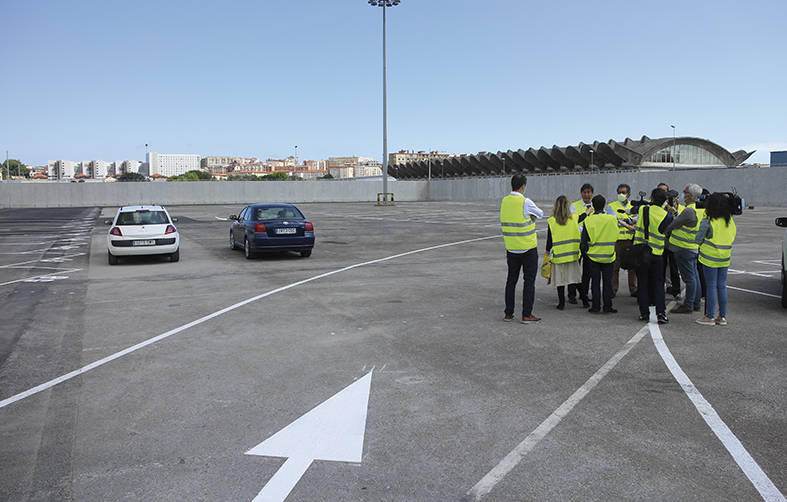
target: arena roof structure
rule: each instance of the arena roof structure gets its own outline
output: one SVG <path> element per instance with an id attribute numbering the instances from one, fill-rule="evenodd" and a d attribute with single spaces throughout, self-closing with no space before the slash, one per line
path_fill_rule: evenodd
<path id="1" fill-rule="evenodd" d="M 611 139 L 606 142 L 580 143 L 574 146 L 559 147 L 555 145 L 550 148 L 545 147 L 502 151 L 495 153 L 481 152 L 477 154 L 410 162 L 389 166 L 389 174 L 398 179 L 422 179 L 428 177 L 430 170 L 432 178 L 444 178 L 507 175 L 519 172 L 528 173 L 563 173 L 589 171 L 620 170 L 651 168 L 721 168 L 738 166 L 754 153 L 741 150 L 732 153 L 719 145 L 706 139 L 692 137 L 664 138 L 653 139 L 643 136 L 640 140 L 625 139 L 622 143 Z"/>

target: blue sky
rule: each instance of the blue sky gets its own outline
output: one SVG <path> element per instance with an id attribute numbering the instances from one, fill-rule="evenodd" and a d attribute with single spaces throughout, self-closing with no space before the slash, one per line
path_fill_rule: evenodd
<path id="1" fill-rule="evenodd" d="M 292 155 L 296 144 L 301 160 L 353 154 L 382 159 L 381 12 L 361 0 L 270 0 L 214 2 L 156 1 L 45 1 L 3 0 L 0 4 L 0 111 L 0 149 L 33 166 L 51 159 L 88 160 L 144 159 L 145 142 L 156 152 L 277 157 Z M 425 149 L 470 153 L 614 139 L 672 136 L 671 124 L 677 125 L 677 135 L 705 137 L 731 150 L 760 148 L 751 161 L 768 162 L 768 149 L 787 149 L 787 67 L 785 63 L 787 5 L 786 1 L 616 1 L 405 0 L 388 12 L 388 150 Z"/>

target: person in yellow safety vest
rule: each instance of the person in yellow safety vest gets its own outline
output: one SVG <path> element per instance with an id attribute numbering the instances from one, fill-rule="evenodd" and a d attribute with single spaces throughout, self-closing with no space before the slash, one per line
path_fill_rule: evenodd
<path id="1" fill-rule="evenodd" d="M 534 219 L 543 217 L 543 211 L 539 208 L 528 198 L 524 197 L 524 192 L 527 180 L 524 174 L 515 174 L 511 180 L 512 191 L 501 201 L 500 215 L 501 227 L 506 250 L 508 273 L 505 291 L 505 312 L 504 321 L 513 321 L 515 298 L 515 290 L 520 269 L 523 274 L 523 305 L 521 322 L 527 324 L 542 320 L 532 314 L 535 295 L 535 281 L 538 265 L 537 239 Z"/>
<path id="2" fill-rule="evenodd" d="M 657 188 L 652 191 L 649 205 L 644 205 L 639 208 L 637 224 L 633 241 L 635 245 L 640 244 L 647 244 L 650 249 L 651 255 L 648 265 L 636 270 L 638 285 L 638 302 L 641 321 L 649 321 L 649 306 L 652 301 L 655 305 L 658 324 L 664 324 L 668 322 L 665 303 L 664 267 L 663 256 L 666 241 L 665 233 L 666 228 L 672 221 L 673 217 L 665 209 L 667 202 L 667 194 L 663 189 Z M 647 239 L 645 233 L 646 225 L 648 233 Z"/>
<path id="3" fill-rule="evenodd" d="M 699 244 L 698 259 L 702 265 L 706 284 L 705 316 L 695 321 L 699 324 L 710 326 L 716 325 L 727 326 L 727 276 L 730 263 L 732 246 L 736 236 L 736 225 L 732 217 L 732 211 L 731 202 L 726 194 L 718 193 L 713 193 L 707 200 L 705 213 L 706 217 L 700 224 L 695 240 Z M 714 318 L 717 296 L 719 305 L 719 316 Z"/>
<path id="4" fill-rule="evenodd" d="M 592 313 L 600 313 L 602 289 L 601 284 L 603 280 L 603 313 L 617 313 L 612 304 L 612 280 L 613 264 L 616 257 L 615 246 L 619 232 L 617 218 L 605 212 L 606 200 L 602 195 L 597 195 L 591 200 L 594 212 L 584 220 L 584 227 L 581 239 L 580 247 L 586 254 L 590 271 L 592 295 L 592 305 L 588 311 Z"/>
<path id="5" fill-rule="evenodd" d="M 665 274 L 666 293 L 672 294 L 677 300 L 680 300 L 680 277 L 677 264 L 671 250 L 666 246 L 663 255 Z M 676 191 L 670 191 L 669 185 L 662 182 L 657 185 L 657 187 L 667 191 L 668 201 L 673 200 L 679 196 Z M 678 203 L 678 213 L 682 212 L 685 206 L 682 204 Z M 669 274 L 665 273 L 669 267 Z M 668 206 L 673 204 L 669 203 Z"/>
<path id="6" fill-rule="evenodd" d="M 683 302 L 672 309 L 670 313 L 680 314 L 700 311 L 702 292 L 697 264 L 698 250 L 699 246 L 695 241 L 696 235 L 705 212 L 703 208 L 696 208 L 696 203 L 702 193 L 702 188 L 696 184 L 690 184 L 683 189 L 683 197 L 686 205 L 682 211 L 676 200 L 674 206 L 667 208 L 674 217 L 674 221 L 667 227 L 667 232 L 671 232 L 668 239 L 667 248 L 671 251 L 677 265 L 681 278 L 686 285 L 686 293 Z"/>
<path id="7" fill-rule="evenodd" d="M 592 185 L 588 183 L 584 183 L 580 189 L 581 198 L 571 204 L 571 210 L 572 215 L 578 224 L 581 224 L 587 216 L 593 212 L 591 201 L 594 194 L 594 190 Z M 586 260 L 584 256 L 581 258 L 582 268 L 582 280 L 578 289 L 580 297 L 583 303 L 583 307 L 588 308 L 588 291 L 590 278 L 589 271 L 589 266 L 585 266 Z M 569 286 L 568 296 L 570 304 L 576 304 L 576 295 L 577 287 Z"/>
<path id="8" fill-rule="evenodd" d="M 631 190 L 629 184 L 620 184 L 617 188 L 617 199 L 608 204 L 607 211 L 618 219 L 619 232 L 615 247 L 616 255 L 616 259 L 613 266 L 612 285 L 613 297 L 615 297 L 619 288 L 619 275 L 621 255 L 621 250 L 626 247 L 632 245 L 637 215 L 630 215 L 629 212 L 632 207 L 630 201 Z M 628 283 L 629 293 L 632 297 L 636 297 L 637 293 L 637 289 L 636 274 L 634 270 L 628 270 Z"/>
<path id="9" fill-rule="evenodd" d="M 580 242 L 581 234 L 579 228 L 571 214 L 569 201 L 565 195 L 560 195 L 556 200 L 553 206 L 552 216 L 547 220 L 548 226 L 545 251 L 550 254 L 552 264 L 551 281 L 557 288 L 558 298 L 557 309 L 561 310 L 565 309 L 565 286 L 577 288 L 581 281 L 581 274 L 579 266 L 580 252 Z"/>

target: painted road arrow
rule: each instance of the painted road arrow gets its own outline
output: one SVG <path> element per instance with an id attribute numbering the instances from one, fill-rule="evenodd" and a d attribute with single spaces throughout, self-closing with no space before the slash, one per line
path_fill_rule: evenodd
<path id="1" fill-rule="evenodd" d="M 284 501 L 314 460 L 318 460 L 361 463 L 362 458 L 366 421 L 372 374 L 372 371 L 365 375 L 266 440 L 245 453 L 249 455 L 288 458 L 253 500 L 255 502 L 263 502 Z"/>

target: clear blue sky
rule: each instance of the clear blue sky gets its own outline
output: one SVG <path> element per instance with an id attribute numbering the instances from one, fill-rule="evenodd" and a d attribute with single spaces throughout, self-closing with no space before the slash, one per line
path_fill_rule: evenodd
<path id="1" fill-rule="evenodd" d="M 351 154 L 382 159 L 381 12 L 361 0 L 267 0 L 218 2 L 152 1 L 53 1 L 3 0 L 0 4 L 0 151 L 34 166 L 51 159 L 90 160 L 144 159 L 145 142 L 156 152 L 277 157 L 292 155 L 296 144 L 301 160 Z M 768 162 L 768 149 L 787 149 L 787 1 L 602 1 L 404 0 L 388 13 L 388 149 L 430 149 L 470 153 L 635 137 L 671 137 L 670 124 L 677 124 L 678 135 L 705 137 L 731 150 L 760 148 L 753 161 Z"/>

